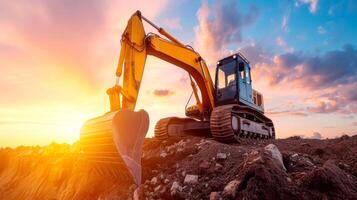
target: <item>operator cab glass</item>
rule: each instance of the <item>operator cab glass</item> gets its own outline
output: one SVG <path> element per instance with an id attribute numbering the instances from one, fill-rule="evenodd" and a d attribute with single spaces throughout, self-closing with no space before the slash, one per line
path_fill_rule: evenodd
<path id="1" fill-rule="evenodd" d="M 228 62 L 218 67 L 217 70 L 217 98 L 218 98 L 223 101 L 225 100 L 229 100 L 234 99 L 237 93 L 237 82 L 236 69 L 235 62 Z"/>
<path id="2" fill-rule="evenodd" d="M 248 105 L 255 107 L 253 100 L 252 93 L 253 93 L 251 77 L 250 68 L 248 61 L 240 54 L 235 54 L 219 61 L 217 67 L 216 72 L 215 97 L 216 103 L 219 107 L 219 105 L 232 104 L 236 103 Z"/>

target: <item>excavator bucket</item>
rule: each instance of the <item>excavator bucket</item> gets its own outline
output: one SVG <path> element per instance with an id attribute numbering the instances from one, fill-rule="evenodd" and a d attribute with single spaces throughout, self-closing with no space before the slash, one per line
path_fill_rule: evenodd
<path id="1" fill-rule="evenodd" d="M 140 185 L 141 183 L 141 161 L 142 147 L 149 125 L 149 116 L 145 110 L 141 110 L 137 112 L 125 109 L 117 111 L 109 112 L 104 115 L 87 121 L 81 129 L 80 141 L 81 149 L 85 159 L 89 162 L 95 171 L 101 175 L 107 175 L 121 180 L 119 181 L 134 181 L 135 184 Z"/>

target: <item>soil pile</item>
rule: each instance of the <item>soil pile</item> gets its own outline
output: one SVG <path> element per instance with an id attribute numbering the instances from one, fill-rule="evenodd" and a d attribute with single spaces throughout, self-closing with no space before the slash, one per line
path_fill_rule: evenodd
<path id="1" fill-rule="evenodd" d="M 143 171 L 143 183 L 135 193 L 139 199 L 266 199 L 357 199 L 357 135 L 352 137 L 344 136 L 340 138 L 323 140 L 303 139 L 296 137 L 276 140 L 246 141 L 239 144 L 223 144 L 209 138 L 203 138 L 188 136 L 181 138 L 171 138 L 165 141 L 147 138 L 144 144 L 142 159 Z M 96 169 L 82 159 L 78 144 L 70 145 L 51 144 L 45 147 L 25 147 L 0 149 L 0 199 L 132 199 L 136 187 L 132 183 L 116 180 L 107 175 L 98 174 Z"/>

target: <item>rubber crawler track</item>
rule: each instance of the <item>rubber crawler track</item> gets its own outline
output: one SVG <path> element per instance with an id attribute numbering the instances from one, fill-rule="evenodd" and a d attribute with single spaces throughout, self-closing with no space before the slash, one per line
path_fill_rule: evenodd
<path id="1" fill-rule="evenodd" d="M 175 124 L 178 125 L 183 125 L 188 122 L 193 121 L 194 121 L 193 119 L 189 118 L 170 117 L 169 117 L 161 119 L 156 123 L 155 128 L 155 136 L 157 139 L 164 140 L 168 138 L 171 134 L 169 132 L 169 125 Z"/>
<path id="2" fill-rule="evenodd" d="M 232 142 L 236 141 L 235 136 L 234 138 L 234 133 L 233 129 L 231 125 L 231 121 L 232 109 L 235 105 L 224 105 L 226 106 L 221 106 L 214 109 L 211 114 L 210 124 L 211 132 L 212 136 L 219 141 L 224 142 Z"/>
<path id="3" fill-rule="evenodd" d="M 155 128 L 155 136 L 157 139 L 164 140 L 168 138 L 168 126 L 173 117 L 170 117 L 161 119 L 156 123 Z"/>
<path id="4" fill-rule="evenodd" d="M 260 138 L 271 139 L 275 139 L 275 132 L 273 124 L 271 120 L 262 114 L 245 106 L 239 105 L 226 105 L 220 106 L 215 108 L 211 114 L 210 127 L 212 136 L 219 141 L 224 142 L 231 142 L 238 141 L 244 138 L 249 138 L 256 139 Z M 261 136 L 254 133 L 248 133 L 241 130 L 237 133 L 235 133 L 232 127 L 231 118 L 233 114 L 241 118 L 248 115 L 252 116 L 259 121 L 260 121 L 269 127 L 272 127 L 273 132 L 271 137 Z"/>

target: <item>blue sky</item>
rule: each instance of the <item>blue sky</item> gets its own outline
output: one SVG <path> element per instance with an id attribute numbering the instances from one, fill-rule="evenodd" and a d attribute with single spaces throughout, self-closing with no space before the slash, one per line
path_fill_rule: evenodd
<path id="1" fill-rule="evenodd" d="M 353 0 L 331 1 L 326 0 L 322 1 L 318 1 L 316 11 L 310 11 L 310 4 L 297 1 L 288 1 L 240 0 L 236 5 L 236 9 L 243 13 L 247 12 L 252 5 L 258 8 L 258 12 L 256 13 L 259 17 L 255 23 L 243 29 L 242 34 L 245 41 L 253 40 L 263 44 L 274 52 L 281 52 L 281 48 L 276 46 L 276 42 L 275 38 L 280 37 L 291 47 L 296 51 L 301 51 L 309 53 L 321 53 L 325 51 L 340 48 L 346 43 L 357 44 L 357 8 L 356 4 Z M 194 34 L 191 29 L 198 23 L 196 15 L 198 9 L 201 5 L 201 1 L 184 1 L 186 0 L 173 3 L 168 7 L 166 12 L 156 18 L 180 18 L 182 29 L 173 31 L 178 33 L 180 39 L 189 43 L 194 41 Z M 210 5 L 217 4 L 215 1 L 208 1 Z M 283 26 L 284 17 L 286 20 L 285 29 Z M 227 1 L 222 1 L 221 4 L 227 4 Z M 238 47 L 243 44 L 234 44 Z M 154 20 L 160 23 L 160 19 Z"/>

